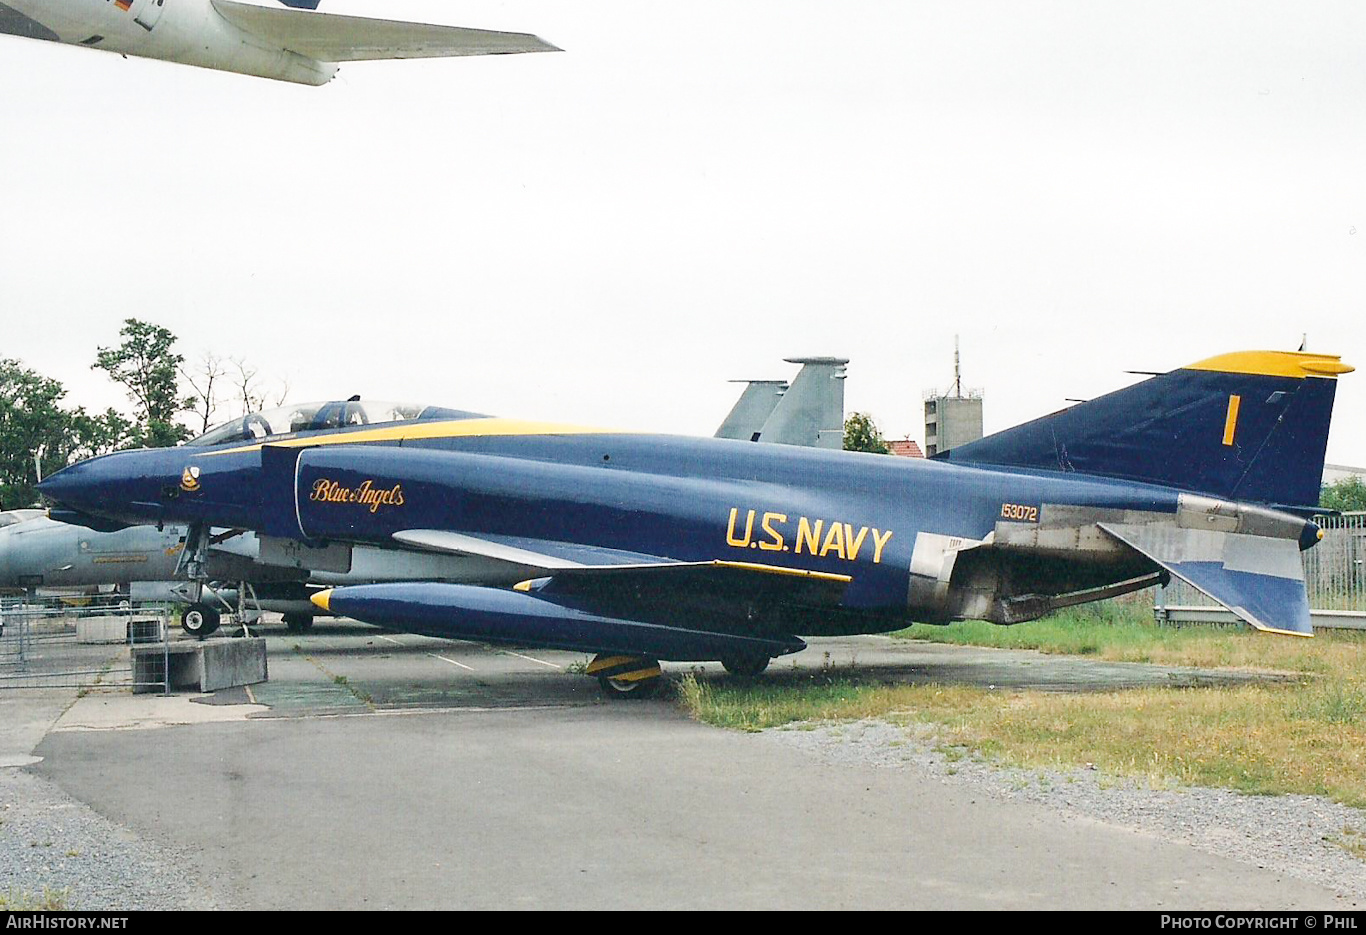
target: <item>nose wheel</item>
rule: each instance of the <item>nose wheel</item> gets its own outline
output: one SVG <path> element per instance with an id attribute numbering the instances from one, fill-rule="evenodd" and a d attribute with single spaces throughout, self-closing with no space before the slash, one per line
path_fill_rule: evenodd
<path id="1" fill-rule="evenodd" d="M 648 697 L 656 694 L 662 681 L 662 672 L 658 662 L 651 658 L 599 654 L 587 665 L 586 674 L 596 677 L 603 692 L 610 697 L 621 699 L 636 699 Z"/>
<path id="2" fill-rule="evenodd" d="M 217 610 L 203 603 L 196 603 L 188 606 L 182 614 L 181 625 L 185 633 L 199 639 L 204 639 L 218 629 L 220 622 L 220 615 Z"/>

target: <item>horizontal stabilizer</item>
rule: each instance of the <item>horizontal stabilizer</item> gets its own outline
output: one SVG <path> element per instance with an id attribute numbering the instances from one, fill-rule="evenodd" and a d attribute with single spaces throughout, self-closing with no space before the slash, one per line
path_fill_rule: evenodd
<path id="1" fill-rule="evenodd" d="M 278 9 L 240 3 L 235 0 L 212 0 L 213 8 L 233 25 L 261 40 L 318 61 L 330 62 L 503 54 L 560 50 L 535 35 L 307 12 L 294 9 Z"/>
<path id="2" fill-rule="evenodd" d="M 1135 525 L 1100 523 L 1099 527 L 1208 596 L 1256 628 L 1270 632 L 1306 636 L 1313 635 L 1299 546 L 1295 540 L 1156 525 Z"/>

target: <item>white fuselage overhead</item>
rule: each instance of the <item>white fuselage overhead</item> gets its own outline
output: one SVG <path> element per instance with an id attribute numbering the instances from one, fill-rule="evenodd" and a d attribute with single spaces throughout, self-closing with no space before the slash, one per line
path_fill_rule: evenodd
<path id="1" fill-rule="evenodd" d="M 338 71 L 335 63 L 321 62 L 280 47 L 274 47 L 228 22 L 207 0 L 0 0 L 0 6 L 7 6 L 56 34 L 57 41 L 132 55 L 310 85 L 323 85 Z"/>

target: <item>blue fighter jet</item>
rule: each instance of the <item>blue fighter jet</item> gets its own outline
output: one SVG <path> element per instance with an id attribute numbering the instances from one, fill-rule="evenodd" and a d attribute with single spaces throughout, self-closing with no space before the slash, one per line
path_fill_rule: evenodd
<path id="1" fill-rule="evenodd" d="M 337 587 L 313 598 L 329 611 L 411 633 L 595 653 L 588 670 L 611 692 L 639 695 L 656 684 L 660 660 L 719 660 L 732 672 L 756 675 L 775 657 L 803 649 L 801 636 L 885 632 L 910 623 L 981 619 L 1007 625 L 1180 577 L 1264 631 L 1312 636 L 1300 552 L 1322 537 L 1314 522 L 1337 376 L 1354 369 L 1329 355 L 1252 350 L 1213 357 L 923 460 L 553 425 L 436 409 L 388 424 L 352 424 L 343 410 L 326 428 L 258 437 L 250 431 L 205 447 L 114 453 L 65 468 L 40 485 L 63 519 L 95 525 L 187 523 L 190 572 L 212 526 L 249 529 L 305 566 L 340 567 L 359 544 L 483 562 L 474 583 L 423 581 Z"/>

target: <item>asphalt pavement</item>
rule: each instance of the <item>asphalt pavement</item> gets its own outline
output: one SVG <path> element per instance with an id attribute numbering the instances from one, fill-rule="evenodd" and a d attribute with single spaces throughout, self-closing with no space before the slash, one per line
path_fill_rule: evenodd
<path id="1" fill-rule="evenodd" d="M 762 738 L 695 724 L 667 698 L 624 702 L 605 699 L 591 680 L 573 672 L 584 656 L 433 640 L 342 623 L 300 636 L 270 631 L 270 682 L 196 698 L 100 693 L 24 701 L 0 733 L 0 762 L 36 755 L 42 761 L 23 767 L 142 841 L 173 855 L 186 878 L 220 908 L 1344 908 L 1331 891 L 1249 863 L 1041 806 L 1013 802 L 921 772 L 827 763 Z M 1077 690 L 1209 680 L 1210 673 L 861 637 L 817 642 L 795 665 L 857 668 L 865 676 Z M 775 662 L 776 678 L 794 664 Z"/>

